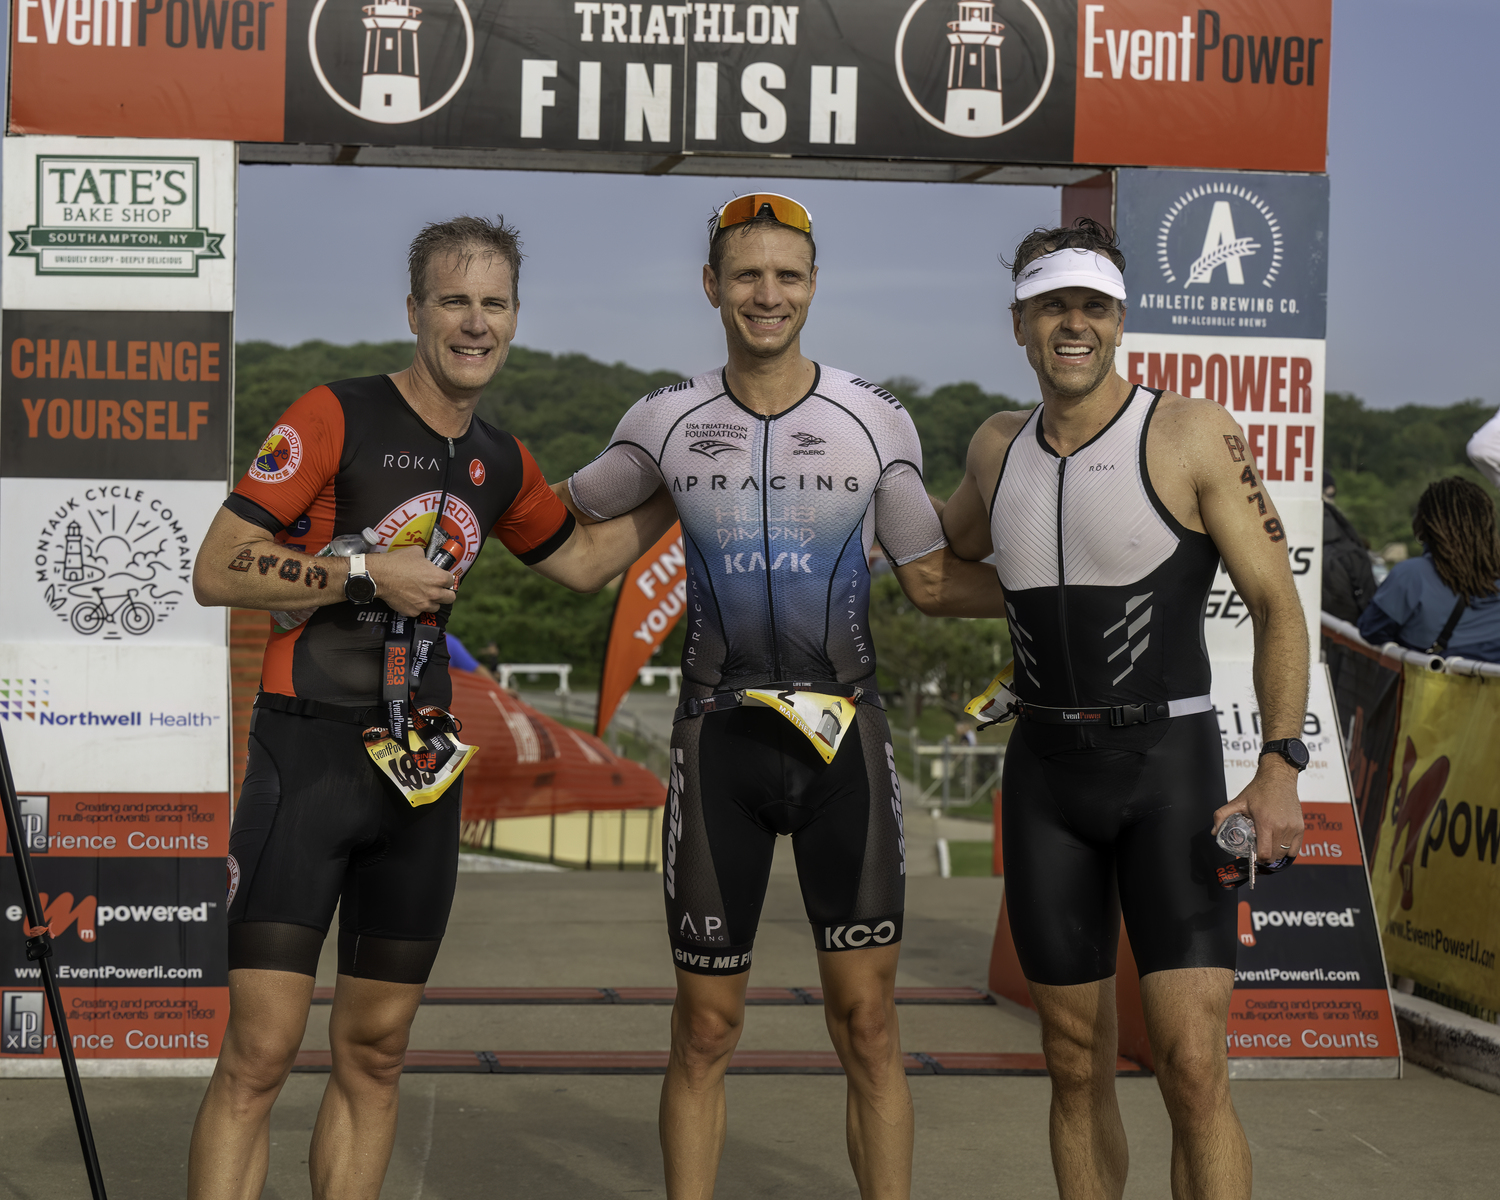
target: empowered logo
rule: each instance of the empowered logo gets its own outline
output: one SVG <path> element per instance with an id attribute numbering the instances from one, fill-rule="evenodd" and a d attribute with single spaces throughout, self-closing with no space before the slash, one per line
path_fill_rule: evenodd
<path id="1" fill-rule="evenodd" d="M 1049 92 L 1056 68 L 1056 48 L 1049 24 L 1033 0 L 914 0 L 896 34 L 895 59 L 899 84 L 910 106 L 929 124 L 949 134 L 971 139 L 993 137 L 1018 127 L 1036 112 Z M 940 78 L 943 101 L 941 117 L 917 94 L 919 90 L 935 99 Z M 1031 72 L 1021 72 L 1042 58 L 1046 62 L 1039 81 L 1030 80 Z M 1013 77 L 1007 101 L 1006 75 Z"/>
<path id="2" fill-rule="evenodd" d="M 1241 288 L 1249 281 L 1271 289 L 1283 265 L 1284 237 L 1278 217 L 1265 200 L 1243 184 L 1221 180 L 1191 187 L 1168 206 L 1157 231 L 1157 256 L 1159 268 L 1167 282 L 1185 289 L 1216 283 L 1216 273 L 1222 268 L 1222 283 Z"/>
<path id="3" fill-rule="evenodd" d="M 1253 910 L 1247 900 L 1242 900 L 1238 907 L 1238 936 L 1240 943 L 1248 947 L 1257 945 L 1257 934 L 1265 928 L 1297 928 L 1320 929 L 1354 928 L 1357 908 L 1347 907 L 1341 910 Z"/>
<path id="4" fill-rule="evenodd" d="M 350 102 L 329 79 L 322 64 L 319 48 L 319 26 L 329 0 L 318 0 L 309 22 L 307 40 L 308 58 L 320 85 L 336 104 L 359 119 L 382 124 L 402 124 L 420 120 L 444 108 L 464 85 L 473 63 L 475 44 L 473 22 L 465 0 L 451 0 L 452 10 L 434 15 L 430 1 L 426 9 L 394 0 L 381 0 L 359 6 L 339 3 L 330 18 L 325 46 L 335 38 L 346 47 L 362 36 L 361 81 L 358 104 Z M 452 37 L 455 14 L 462 26 L 466 49 L 456 76 L 439 98 L 424 107 L 419 35 L 424 23 L 436 27 L 429 31 L 427 61 L 439 61 L 433 47 Z"/>

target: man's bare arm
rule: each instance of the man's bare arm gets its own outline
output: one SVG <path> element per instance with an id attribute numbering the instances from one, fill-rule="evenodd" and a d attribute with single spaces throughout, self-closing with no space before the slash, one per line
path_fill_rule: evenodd
<path id="1" fill-rule="evenodd" d="M 967 453 L 965 476 L 940 513 L 944 531 L 955 554 L 962 559 L 977 561 L 990 555 L 993 551 L 989 503 L 1006 449 L 1029 413 L 1006 413 L 992 415 L 973 435 Z"/>
<path id="2" fill-rule="evenodd" d="M 349 560 L 341 557 L 319 557 L 287 550 L 265 529 L 221 507 L 213 520 L 195 560 L 193 579 L 194 597 L 203 606 L 229 606 L 270 610 L 294 610 L 343 602 Z M 456 599 L 453 574 L 428 562 L 419 547 L 409 547 L 392 553 L 366 556 L 367 569 L 376 586 L 377 599 L 406 616 L 435 611 Z"/>
<path id="3" fill-rule="evenodd" d="M 625 571 L 659 540 L 677 519 L 676 507 L 665 487 L 660 488 L 649 500 L 623 515 L 601 522 L 582 514 L 572 502 L 565 482 L 552 487 L 579 521 L 568 541 L 550 556 L 532 567 L 537 573 L 575 591 L 594 592 Z"/>
<path id="4" fill-rule="evenodd" d="M 1264 740 L 1301 737 L 1308 693 L 1309 649 L 1306 621 L 1291 571 L 1285 530 L 1239 429 L 1231 417 L 1211 402 L 1175 401 L 1183 406 L 1184 446 L 1196 481 L 1200 519 L 1221 555 L 1229 576 L 1250 614 L 1255 643 L 1253 672 Z M 1297 772 L 1280 755 L 1262 757 L 1254 781 L 1216 816 L 1216 823 L 1236 811 L 1248 812 L 1256 823 L 1258 855 L 1266 861 L 1300 849 L 1303 825 L 1297 798 Z"/>
<path id="5" fill-rule="evenodd" d="M 901 566 L 893 566 L 894 573 L 904 592 L 919 610 L 929 616 L 1004 618 L 1005 614 L 1003 592 L 994 568 L 985 563 L 969 561 L 956 555 L 950 547 L 944 547 Z"/>

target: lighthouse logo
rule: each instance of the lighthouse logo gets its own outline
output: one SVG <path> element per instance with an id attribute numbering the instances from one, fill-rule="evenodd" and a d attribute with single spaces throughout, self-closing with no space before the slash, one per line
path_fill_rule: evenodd
<path id="1" fill-rule="evenodd" d="M 946 133 L 970 139 L 990 138 L 1017 128 L 1035 113 L 1049 92 L 1056 68 L 1056 48 L 1050 26 L 1033 0 L 914 0 L 901 22 L 896 36 L 895 59 L 899 83 L 908 102 L 925 121 Z"/>
<path id="2" fill-rule="evenodd" d="M 1166 208 L 1157 232 L 1157 263 L 1167 283 L 1185 290 L 1213 286 L 1272 288 L 1283 266 L 1284 234 L 1276 213 L 1260 195 L 1242 183 L 1220 180 L 1192 186 Z"/>
<path id="3" fill-rule="evenodd" d="M 130 485 L 92 486 L 83 494 L 68 497 L 47 516 L 36 538 L 35 577 L 47 609 L 77 634 L 95 641 L 130 641 L 144 636 L 176 610 L 186 596 L 196 545 L 167 504 L 144 489 Z"/>
<path id="4" fill-rule="evenodd" d="M 465 0 L 438 0 L 425 8 L 395 0 L 378 0 L 372 4 L 352 5 L 346 0 L 337 0 L 325 19 L 337 25 L 328 32 L 341 39 L 362 38 L 361 78 L 357 101 L 344 94 L 326 75 L 318 50 L 319 28 L 330 0 L 317 0 L 308 26 L 307 45 L 311 65 L 321 87 L 340 107 L 363 120 L 384 124 L 406 124 L 429 116 L 446 106 L 465 83 L 473 61 L 475 41 L 472 19 Z M 422 76 L 422 59 L 434 60 L 430 44 L 424 57 L 418 45 L 424 23 L 430 26 L 428 37 L 452 37 L 455 11 L 463 30 L 465 49 L 457 74 L 440 94 L 435 94 L 445 83 Z"/>

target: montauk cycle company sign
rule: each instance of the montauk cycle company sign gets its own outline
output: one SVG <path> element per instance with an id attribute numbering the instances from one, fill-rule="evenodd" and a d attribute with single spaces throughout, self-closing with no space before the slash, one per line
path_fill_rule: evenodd
<path id="1" fill-rule="evenodd" d="M 223 259 L 224 233 L 215 233 L 199 223 L 201 161 L 196 157 L 172 157 L 43 154 L 36 157 L 36 221 L 22 230 L 10 230 L 10 257 L 33 258 L 37 275 L 88 275 L 197 276 L 202 259 Z"/>

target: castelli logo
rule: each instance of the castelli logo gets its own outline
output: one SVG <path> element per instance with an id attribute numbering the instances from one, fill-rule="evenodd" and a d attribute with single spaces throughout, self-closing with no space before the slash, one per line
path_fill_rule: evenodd
<path id="1" fill-rule="evenodd" d="M 472 460 L 469 469 L 469 476 L 473 484 L 477 486 L 482 485 L 486 474 L 484 466 L 478 458 Z"/>

